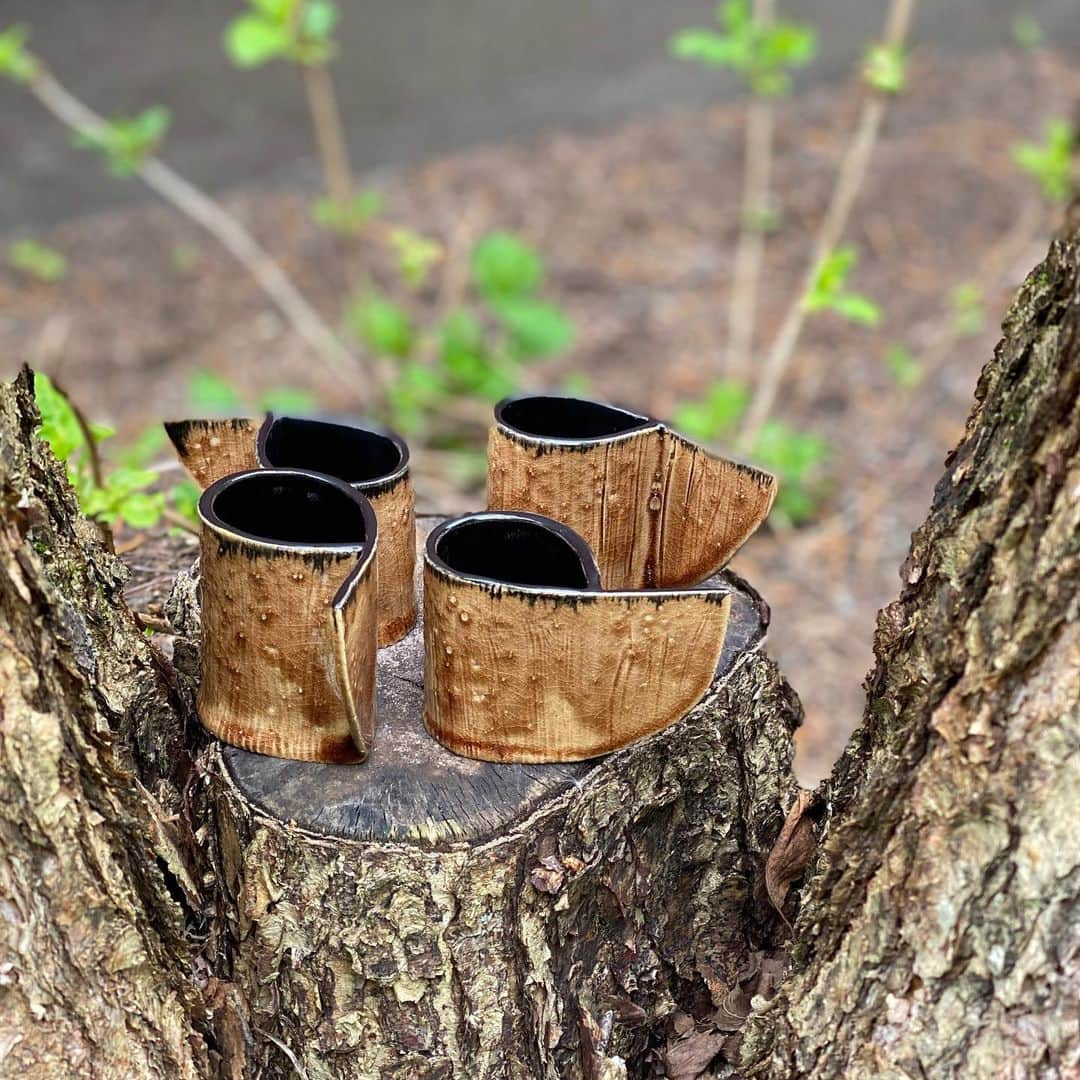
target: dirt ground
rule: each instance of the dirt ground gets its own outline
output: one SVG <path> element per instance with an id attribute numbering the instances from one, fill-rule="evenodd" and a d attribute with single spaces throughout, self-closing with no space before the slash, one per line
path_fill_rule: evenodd
<path id="1" fill-rule="evenodd" d="M 818 522 L 793 531 L 762 531 L 737 557 L 733 567 L 761 589 L 774 610 L 770 645 L 807 708 L 799 762 L 807 782 L 825 774 L 861 711 L 875 611 L 895 595 L 910 532 L 924 517 L 944 456 L 962 429 L 979 369 L 991 353 L 1010 294 L 1044 252 L 1051 222 L 1033 183 L 1012 165 L 1008 147 L 1019 138 L 1039 139 L 1046 118 L 1075 115 L 1080 79 L 1074 56 L 1012 51 L 955 61 L 916 52 L 910 93 L 893 106 L 847 239 L 861 254 L 852 285 L 881 303 L 884 323 L 874 332 L 822 315 L 810 323 L 776 411 L 784 420 L 824 436 L 830 445 L 831 498 Z M 647 118 L 598 136 L 549 136 L 523 146 L 491 147 L 443 159 L 385 181 L 386 217 L 464 248 L 471 236 L 494 227 L 520 230 L 549 257 L 550 292 L 564 303 L 579 327 L 575 348 L 538 374 L 554 384 L 570 371 L 587 373 L 597 393 L 662 416 L 720 372 L 740 184 L 742 109 L 726 107 Z M 304 386 L 334 408 L 351 404 L 331 374 L 320 369 L 243 272 L 207 239 L 168 209 L 146 208 L 71 222 L 43 238 L 67 254 L 72 272 L 59 286 L 32 285 L 9 270 L 0 271 L 0 370 L 8 375 L 22 360 L 58 376 L 87 413 L 133 435 L 150 421 L 186 413 L 187 376 L 198 368 L 214 369 L 251 395 L 270 387 Z M 780 106 L 775 177 L 785 224 L 769 243 L 758 347 L 769 343 L 800 277 L 859 101 L 852 86 L 820 90 Z M 239 193 L 227 200 L 330 319 L 337 320 L 350 271 L 337 242 L 309 224 L 306 198 Z M 984 290 L 986 326 L 967 337 L 956 333 L 948 297 L 954 285 L 977 280 Z M 420 454 L 420 499 L 431 510 L 479 506 L 478 493 L 456 493 Z M 899 390 L 881 359 L 888 342 L 905 342 L 924 367 L 924 379 L 913 391 Z M 144 601 L 154 590 L 141 584 L 160 574 L 150 545 L 131 551 Z M 368 249 L 376 278 L 386 269 Z"/>

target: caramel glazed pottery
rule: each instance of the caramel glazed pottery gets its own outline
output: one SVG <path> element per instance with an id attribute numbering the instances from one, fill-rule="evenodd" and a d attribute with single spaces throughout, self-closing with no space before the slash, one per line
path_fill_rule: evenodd
<path id="1" fill-rule="evenodd" d="M 570 528 L 546 517 L 522 512 L 482 512 L 443 522 L 427 538 L 424 569 L 425 725 L 434 738 L 459 755 L 498 762 L 561 762 L 582 760 L 612 751 L 660 730 L 685 715 L 702 699 L 713 681 L 725 638 L 731 599 L 724 588 L 601 591 L 600 573 L 588 544 Z"/>
<path id="2" fill-rule="evenodd" d="M 496 406 L 488 447 L 487 505 L 489 510 L 521 510 L 540 514 L 567 525 L 584 539 L 594 553 L 605 589 L 675 588 L 699 583 L 721 569 L 768 515 L 777 493 L 777 479 L 767 472 L 712 454 L 652 417 L 600 402 L 570 397 L 524 396 L 505 399 Z"/>
<path id="3" fill-rule="evenodd" d="M 376 515 L 367 499 L 339 479 L 302 470 L 258 469 L 231 474 L 212 483 L 201 496 L 202 671 L 196 706 L 203 727 L 229 744 L 264 754 L 299 760 L 353 762 L 365 760 L 373 740 L 377 638 L 375 563 L 378 540 Z"/>
<path id="4" fill-rule="evenodd" d="M 404 638 L 415 622 L 417 611 L 414 576 L 416 555 L 414 496 L 410 478 L 408 445 L 397 433 L 374 426 L 349 423 L 341 419 L 307 419 L 267 415 L 263 421 L 247 418 L 189 420 L 165 422 L 165 429 L 183 465 L 203 489 L 228 474 L 260 467 L 302 469 L 330 475 L 346 483 L 369 499 L 377 517 L 380 536 L 378 563 L 379 647 L 384 647 Z"/>

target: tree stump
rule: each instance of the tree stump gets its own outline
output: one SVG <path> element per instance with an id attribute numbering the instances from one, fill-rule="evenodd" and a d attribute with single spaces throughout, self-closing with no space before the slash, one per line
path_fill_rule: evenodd
<path id="1" fill-rule="evenodd" d="M 503 765 L 460 758 L 443 748 L 423 729 L 423 628 L 379 654 L 377 740 L 369 761 L 357 766 L 285 761 L 217 745 L 210 755 L 225 883 L 235 902 L 235 981 L 247 988 L 251 1025 L 274 1038 L 261 1041 L 267 1067 L 290 1055 L 312 1077 L 516 1077 L 621 1075 L 622 1061 L 642 1049 L 647 1017 L 669 1002 L 682 979 L 729 987 L 779 921 L 754 893 L 765 856 L 794 792 L 790 738 L 800 711 L 762 653 L 769 608 L 745 582 L 730 573 L 721 580 L 733 597 L 728 634 L 712 688 L 703 704 L 670 729 L 617 753 L 577 764 Z M 187 610 L 188 645 L 195 643 L 193 607 L 173 598 L 172 611 Z M 194 653 L 189 647 L 181 667 L 194 674 Z M 421 543 L 437 518 L 419 521 Z"/>

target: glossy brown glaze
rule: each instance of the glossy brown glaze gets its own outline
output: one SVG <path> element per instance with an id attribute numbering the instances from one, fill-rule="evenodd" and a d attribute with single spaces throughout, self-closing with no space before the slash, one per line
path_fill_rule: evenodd
<path id="1" fill-rule="evenodd" d="M 261 542 L 209 517 L 201 504 L 202 671 L 197 703 L 200 720 L 209 731 L 234 746 L 269 755 L 300 760 L 352 762 L 364 760 L 373 739 L 376 615 L 375 544 L 373 535 L 358 546 L 299 547 Z"/>
<path id="2" fill-rule="evenodd" d="M 255 443 L 262 420 L 247 418 L 214 419 L 196 419 L 165 422 L 164 427 L 177 452 L 180 461 L 202 490 L 224 476 L 258 467 Z"/>
<path id="3" fill-rule="evenodd" d="M 722 568 L 769 514 L 778 488 L 775 477 L 760 470 L 716 456 L 659 423 L 654 423 L 613 436 L 581 441 L 548 440 L 530 436 L 496 423 L 489 436 L 487 502 L 490 510 L 527 510 L 563 522 L 582 536 L 595 553 L 605 589 L 676 588 L 700 582 Z"/>
<path id="4" fill-rule="evenodd" d="M 385 489 L 368 496 L 378 520 L 380 538 L 377 556 L 378 624 L 378 641 L 380 649 L 401 640 L 414 625 L 417 615 L 415 582 L 416 546 L 415 501 L 410 477 L 407 472 Z"/>
<path id="5" fill-rule="evenodd" d="M 376 511 L 381 539 L 377 559 L 379 646 L 386 647 L 405 636 L 416 620 L 417 611 L 414 584 L 416 554 L 415 539 L 414 499 L 407 459 L 407 449 L 401 443 L 406 463 L 389 477 L 356 482 L 357 462 L 345 454 L 333 459 L 308 462 L 294 457 L 287 461 L 274 460 L 267 446 L 267 433 L 278 418 L 267 416 L 264 421 L 241 418 L 226 420 L 184 420 L 164 424 L 184 466 L 203 489 L 227 474 L 258 467 L 286 467 L 307 468 L 339 477 L 367 497 Z M 318 425 L 317 421 L 299 421 Z"/>
<path id="6" fill-rule="evenodd" d="M 592 587 L 582 589 L 502 583 L 457 572 L 437 557 L 438 530 L 429 545 L 424 567 L 425 724 L 431 734 L 457 754 L 496 762 L 562 762 L 582 760 L 617 749 L 659 730 L 684 716 L 704 696 L 712 681 L 724 643 L 730 605 L 729 593 L 718 589 L 601 592 Z M 535 558 L 524 569 L 533 571 Z"/>

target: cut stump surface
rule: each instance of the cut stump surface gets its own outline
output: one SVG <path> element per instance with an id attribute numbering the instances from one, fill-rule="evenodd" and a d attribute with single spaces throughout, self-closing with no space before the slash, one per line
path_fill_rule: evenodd
<path id="1" fill-rule="evenodd" d="M 460 757 L 445 749 L 428 734 L 423 725 L 423 628 L 420 620 L 403 640 L 379 653 L 375 750 L 363 765 L 337 765 L 277 759 L 229 747 L 222 749 L 229 777 L 241 796 L 264 812 L 314 834 L 351 840 L 411 842 L 429 848 L 460 841 L 481 841 L 498 834 L 581 781 L 602 759 L 570 764 L 494 764 Z M 761 645 L 768 623 L 768 608 L 758 595 L 737 576 L 726 572 L 710 581 L 732 592 L 732 605 L 726 640 L 709 697 L 730 673 L 739 657 Z M 418 551 L 440 517 L 418 518 Z"/>

